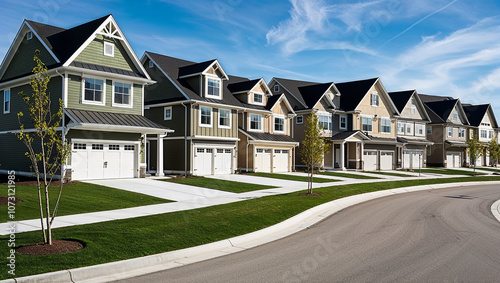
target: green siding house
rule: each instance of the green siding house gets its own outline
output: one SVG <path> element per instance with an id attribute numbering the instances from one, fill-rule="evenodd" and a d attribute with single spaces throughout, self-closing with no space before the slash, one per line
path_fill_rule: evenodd
<path id="1" fill-rule="evenodd" d="M 68 179 L 77 180 L 144 177 L 146 170 L 145 141 L 148 134 L 164 136 L 173 131 L 144 117 L 144 88 L 155 83 L 144 69 L 116 22 L 111 14 L 90 22 L 68 29 L 48 25 L 27 20 L 24 21 L 0 67 L 0 98 L 4 102 L 0 120 L 0 143 L 3 145 L 0 150 L 0 174 L 14 169 L 20 174 L 30 175 L 29 160 L 23 155 L 27 148 L 15 138 L 15 133 L 19 131 L 18 112 L 27 110 L 19 92 L 23 91 L 27 93 L 31 91 L 29 84 L 34 65 L 33 58 L 36 49 L 40 51 L 40 57 L 47 67 L 51 80 L 47 92 L 53 102 L 62 99 L 64 112 L 63 125 L 60 130 L 72 147 L 72 152 L 63 171 Z M 23 121 L 29 131 L 30 120 Z"/>

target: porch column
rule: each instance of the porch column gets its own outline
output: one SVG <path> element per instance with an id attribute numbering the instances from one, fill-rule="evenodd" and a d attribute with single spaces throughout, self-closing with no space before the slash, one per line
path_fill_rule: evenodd
<path id="1" fill-rule="evenodd" d="M 360 152 L 361 156 L 360 158 L 361 162 L 361 170 L 364 170 L 364 158 L 363 160 L 364 154 L 364 141 L 361 141 L 361 154 Z"/>
<path id="2" fill-rule="evenodd" d="M 164 172 L 163 151 L 163 137 L 166 135 L 157 135 L 157 171 L 156 176 L 162 177 L 164 176 Z"/>
<path id="3" fill-rule="evenodd" d="M 343 170 L 347 169 L 345 167 L 344 160 L 345 160 L 344 153 L 345 155 L 344 151 L 344 147 L 345 141 L 341 143 L 340 150 L 340 168 Z"/>

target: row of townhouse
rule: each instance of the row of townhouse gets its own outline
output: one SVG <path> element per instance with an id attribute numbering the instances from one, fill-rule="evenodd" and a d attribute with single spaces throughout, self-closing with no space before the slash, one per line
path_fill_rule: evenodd
<path id="1" fill-rule="evenodd" d="M 51 78 L 48 91 L 52 101 L 63 100 L 64 117 L 61 131 L 73 149 L 63 171 L 73 180 L 142 177 L 149 173 L 159 175 L 170 173 L 201 175 L 228 174 L 238 171 L 289 172 L 301 166 L 300 142 L 304 137 L 306 118 L 313 112 L 318 115 L 325 139 L 331 144 L 331 149 L 324 159 L 324 168 L 332 169 L 388 170 L 398 168 L 416 168 L 432 164 L 450 167 L 466 165 L 465 140 L 476 132 L 484 143 L 497 135 L 498 127 L 490 105 L 461 105 L 458 100 L 444 97 L 421 95 L 414 91 L 388 93 L 379 78 L 343 83 L 320 83 L 274 78 L 267 84 L 263 78 L 251 79 L 228 75 L 216 59 L 198 63 L 147 52 L 139 60 L 111 14 L 102 18 L 68 29 L 25 20 L 0 66 L 0 96 L 4 98 L 0 123 L 0 173 L 13 170 L 29 174 L 29 160 L 24 156 L 25 146 L 13 135 L 20 130 L 17 113 L 26 109 L 19 92 L 30 92 L 29 85 L 35 50 L 40 50 L 39 56 L 46 65 Z M 30 131 L 30 121 L 24 116 L 23 121 Z M 489 165 L 486 154 L 480 165 Z"/>

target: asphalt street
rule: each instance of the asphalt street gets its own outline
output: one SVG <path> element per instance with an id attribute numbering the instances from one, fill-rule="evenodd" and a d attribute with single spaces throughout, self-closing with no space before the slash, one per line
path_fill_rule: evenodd
<path id="1" fill-rule="evenodd" d="M 500 223 L 492 216 L 490 207 L 500 196 L 500 186 L 496 185 L 466 187 L 424 191 L 386 197 L 370 201 L 345 209 L 308 229 L 283 239 L 245 251 L 218 258 L 125 280 L 120 282 L 395 282 L 500 282 Z"/>

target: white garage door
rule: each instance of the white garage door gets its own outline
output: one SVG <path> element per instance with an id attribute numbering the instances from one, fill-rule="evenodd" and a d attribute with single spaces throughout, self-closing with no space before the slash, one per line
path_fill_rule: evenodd
<path id="1" fill-rule="evenodd" d="M 289 170 L 289 150 L 282 150 L 276 149 L 274 150 L 273 161 L 273 171 L 274 173 L 281 172 L 288 172 Z"/>
<path id="2" fill-rule="evenodd" d="M 489 154 L 486 154 L 486 162 L 485 166 L 490 166 L 490 158 Z"/>
<path id="3" fill-rule="evenodd" d="M 394 152 L 382 151 L 380 153 L 380 170 L 392 170 L 393 168 L 393 160 L 394 160 L 393 156 Z"/>
<path id="4" fill-rule="evenodd" d="M 483 156 L 478 156 L 480 157 L 477 157 L 475 166 L 482 166 L 482 164 Z"/>
<path id="5" fill-rule="evenodd" d="M 213 149 L 211 148 L 196 148 L 196 151 L 194 159 L 194 175 L 202 176 L 203 175 L 210 175 L 212 174 L 213 162 Z"/>
<path id="6" fill-rule="evenodd" d="M 89 143 L 74 143 L 72 153 L 72 180 L 79 180 L 103 179 L 116 178 L 131 178 L 135 177 L 136 165 L 136 152 L 135 145 L 111 144 Z"/>
<path id="7" fill-rule="evenodd" d="M 271 172 L 271 154 L 272 150 L 270 149 L 266 149 L 258 148 L 256 149 L 255 162 L 255 172 Z"/>
<path id="8" fill-rule="evenodd" d="M 423 151 L 414 150 L 412 151 L 408 150 L 403 152 L 403 168 L 406 169 L 415 169 L 422 168 L 423 166 Z"/>
<path id="9" fill-rule="evenodd" d="M 214 162 L 215 166 L 214 170 L 214 174 L 231 174 L 232 172 L 232 161 L 232 150 L 230 149 L 216 149 L 216 152 L 214 156 Z"/>
<path id="10" fill-rule="evenodd" d="M 448 152 L 447 155 L 447 168 L 460 168 L 461 166 L 461 154 L 456 152 Z"/>
<path id="11" fill-rule="evenodd" d="M 365 151 L 363 155 L 364 166 L 364 170 L 367 171 L 373 171 L 377 170 L 377 152 L 375 151 Z"/>

